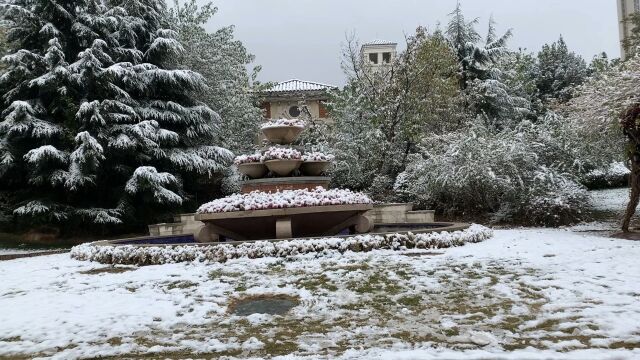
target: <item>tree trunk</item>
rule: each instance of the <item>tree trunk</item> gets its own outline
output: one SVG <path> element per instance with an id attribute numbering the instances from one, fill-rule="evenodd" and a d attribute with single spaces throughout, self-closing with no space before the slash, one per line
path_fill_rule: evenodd
<path id="1" fill-rule="evenodd" d="M 629 232 L 629 228 L 631 219 L 635 213 L 637 207 L 640 199 L 640 168 L 639 164 L 635 160 L 635 156 L 632 155 L 630 180 L 629 180 L 631 189 L 630 192 L 630 199 L 626 209 L 622 224 L 622 228 L 623 232 Z"/>

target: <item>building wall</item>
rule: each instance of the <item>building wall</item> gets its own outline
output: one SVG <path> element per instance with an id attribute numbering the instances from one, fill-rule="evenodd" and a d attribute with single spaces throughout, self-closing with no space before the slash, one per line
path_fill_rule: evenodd
<path id="1" fill-rule="evenodd" d="M 361 50 L 361 51 L 365 64 L 370 64 L 372 67 L 377 65 L 370 63 L 369 58 L 369 54 L 374 53 L 378 53 L 378 66 L 384 65 L 383 61 L 383 53 L 387 53 L 387 52 L 391 53 L 391 62 L 395 59 L 397 54 L 395 45 L 364 45 Z"/>
<path id="2" fill-rule="evenodd" d="M 292 106 L 298 106 L 298 101 L 294 100 L 285 100 L 281 101 L 270 101 L 270 112 L 271 118 L 293 118 L 289 114 L 289 108 Z M 308 99 L 305 103 L 311 114 L 312 118 L 326 118 L 326 113 L 320 110 L 320 100 L 315 100 L 309 101 Z"/>
<path id="3" fill-rule="evenodd" d="M 632 25 L 625 22 L 624 20 L 632 13 L 640 11 L 640 0 L 616 0 L 617 2 L 618 15 L 619 25 L 619 35 L 621 52 L 621 56 L 623 60 L 626 58 L 626 52 L 623 45 L 623 42 L 626 37 L 630 35 L 632 29 Z"/>

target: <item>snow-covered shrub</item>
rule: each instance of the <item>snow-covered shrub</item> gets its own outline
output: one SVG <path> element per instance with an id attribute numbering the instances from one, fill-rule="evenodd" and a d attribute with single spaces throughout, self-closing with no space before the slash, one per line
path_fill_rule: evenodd
<path id="1" fill-rule="evenodd" d="M 326 154 L 321 152 L 309 152 L 311 153 L 306 153 L 302 156 L 302 160 L 306 162 L 310 162 L 329 161 L 333 161 L 335 158 L 335 156 L 330 154 Z"/>
<path id="2" fill-rule="evenodd" d="M 301 152 L 297 150 L 291 148 L 271 147 L 266 151 L 264 152 L 263 157 L 263 161 L 276 160 L 301 160 L 302 156 Z"/>
<path id="3" fill-rule="evenodd" d="M 376 175 L 373 180 L 367 192 L 371 195 L 374 200 L 384 202 L 391 202 L 395 199 L 394 188 L 394 179 L 387 175 Z"/>
<path id="4" fill-rule="evenodd" d="M 512 194 L 513 198 L 503 200 L 501 208 L 494 214 L 494 220 L 502 222 L 509 221 L 522 222 L 533 225 L 554 226 L 575 223 L 581 220 L 583 215 L 582 211 L 589 207 L 587 191 L 581 185 L 550 169 L 543 167 L 536 171 L 525 187 L 517 192 Z"/>
<path id="5" fill-rule="evenodd" d="M 241 191 L 241 183 L 243 175 L 237 171 L 237 167 L 229 167 L 225 174 L 221 179 L 220 190 L 223 196 L 238 193 Z"/>
<path id="6" fill-rule="evenodd" d="M 563 222 L 572 222 L 580 218 L 587 202 L 585 190 L 576 183 L 571 175 L 548 166 L 542 161 L 545 148 L 543 143 L 531 141 L 523 131 L 530 128 L 530 124 L 524 123 L 519 127 L 497 131 L 489 128 L 480 121 L 476 121 L 466 130 L 427 137 L 422 144 L 422 153 L 411 158 L 406 171 L 397 178 L 394 187 L 401 200 L 417 202 L 420 207 L 434 208 L 440 212 L 459 215 L 493 213 L 496 220 L 540 224 L 553 226 Z"/>
<path id="7" fill-rule="evenodd" d="M 623 162 L 614 162 L 603 167 L 592 170 L 588 172 L 581 177 L 581 181 L 588 189 L 598 189 L 624 187 L 629 185 L 629 181 L 630 171 Z"/>
<path id="8" fill-rule="evenodd" d="M 263 155 L 260 153 L 256 153 L 252 154 L 246 155 L 241 155 L 237 156 L 234 160 L 234 164 L 237 165 L 248 163 L 258 163 L 263 162 Z"/>
<path id="9" fill-rule="evenodd" d="M 467 243 L 475 243 L 485 241 L 493 236 L 493 230 L 483 226 L 474 224 L 467 229 L 449 232 L 445 231 L 420 234 L 359 235 L 345 238 L 300 239 L 277 241 L 259 241 L 236 244 L 230 244 L 166 246 L 146 246 L 142 247 L 127 245 L 118 246 L 89 243 L 76 246 L 71 250 L 71 257 L 78 260 L 87 261 L 94 261 L 106 264 L 155 265 L 182 262 L 224 262 L 230 259 L 241 258 L 284 257 L 310 253 L 319 253 L 333 251 L 341 253 L 348 252 L 363 252 L 375 250 L 387 250 L 402 251 L 408 249 L 435 249 L 462 246 Z"/>
<path id="10" fill-rule="evenodd" d="M 283 119 L 272 119 L 262 124 L 261 127 L 263 129 L 273 127 L 281 127 L 285 126 L 298 127 L 303 127 L 303 129 L 306 125 L 305 121 L 298 119 L 287 119 L 281 118 Z"/>
<path id="11" fill-rule="evenodd" d="M 316 206 L 358 204 L 368 204 L 372 203 L 371 199 L 364 194 L 341 189 L 334 189 L 326 190 L 322 187 L 318 187 L 313 190 L 287 190 L 271 193 L 256 191 L 246 194 L 236 194 L 223 198 L 214 200 L 208 203 L 203 204 L 197 211 L 199 213 L 217 213 L 238 211 L 271 209 Z"/>

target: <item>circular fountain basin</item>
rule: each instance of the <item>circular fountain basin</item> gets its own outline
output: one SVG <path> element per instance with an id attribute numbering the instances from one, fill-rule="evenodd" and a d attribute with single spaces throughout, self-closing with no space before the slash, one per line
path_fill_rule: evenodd
<path id="1" fill-rule="evenodd" d="M 373 204 L 352 204 L 350 205 L 338 205 L 316 206 L 259 210 L 195 214 L 195 220 L 204 222 L 205 226 L 196 237 L 199 242 L 217 242 L 220 236 L 238 241 L 247 240 L 274 239 L 327 236 L 335 235 L 351 227 L 355 232 L 362 233 L 370 231 L 373 225 L 363 214 L 372 209 Z"/>
<path id="2" fill-rule="evenodd" d="M 264 163 L 269 170 L 270 171 L 280 176 L 287 176 L 300 167 L 302 163 L 302 160 L 284 159 L 276 159 L 274 160 L 269 160 Z"/>
<path id="3" fill-rule="evenodd" d="M 318 176 L 325 172 L 330 167 L 330 161 L 306 161 L 301 164 L 301 169 L 304 174 L 310 176 Z"/>
<path id="4" fill-rule="evenodd" d="M 239 172 L 253 179 L 262 178 L 267 172 L 267 167 L 262 163 L 255 162 L 257 163 L 248 163 L 240 164 L 236 165 Z"/>
<path id="5" fill-rule="evenodd" d="M 270 127 L 266 127 L 261 129 L 265 137 L 271 142 L 277 144 L 289 144 L 297 139 L 302 131 L 304 130 L 304 127 L 294 126 L 274 126 Z"/>

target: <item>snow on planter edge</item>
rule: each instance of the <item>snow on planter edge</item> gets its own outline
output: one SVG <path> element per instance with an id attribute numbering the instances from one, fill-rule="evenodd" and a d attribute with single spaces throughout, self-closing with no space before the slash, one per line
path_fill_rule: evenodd
<path id="1" fill-rule="evenodd" d="M 257 190 L 249 193 L 241 194 L 235 194 L 206 203 L 202 205 L 197 209 L 196 213 L 217 213 L 241 211 L 317 206 L 360 204 L 370 204 L 374 202 L 365 194 L 344 189 L 331 189 L 327 190 L 319 186 L 312 190 L 303 189 L 295 190 L 284 190 L 273 193 L 264 192 Z"/>
<path id="2" fill-rule="evenodd" d="M 169 247 L 138 247 L 130 245 L 115 246 L 111 245 L 95 245 L 91 243 L 84 244 L 73 247 L 70 254 L 72 258 L 85 261 L 94 261 L 107 264 L 146 265 L 156 265 L 181 262 L 223 262 L 230 259 L 241 258 L 284 257 L 302 254 L 327 251 L 351 252 L 363 252 L 380 249 L 394 250 L 447 248 L 472 243 L 481 242 L 493 236 L 493 230 L 482 225 L 472 224 L 468 229 L 451 232 L 446 231 L 418 234 L 360 235 L 344 238 L 297 239 L 273 242 L 265 241 L 259 241 L 234 245 L 223 243 L 205 246 L 186 245 Z"/>

